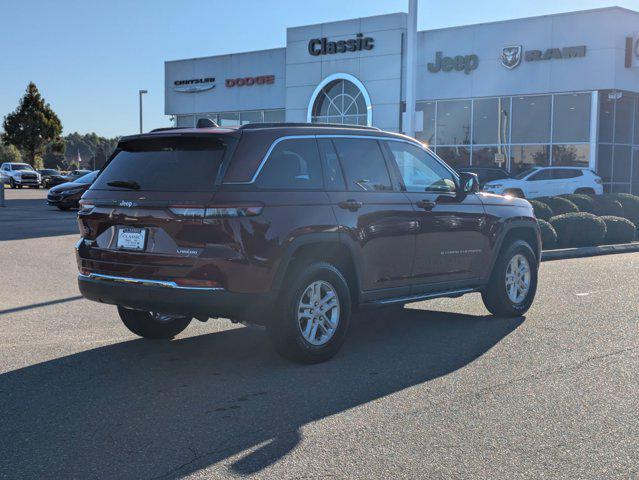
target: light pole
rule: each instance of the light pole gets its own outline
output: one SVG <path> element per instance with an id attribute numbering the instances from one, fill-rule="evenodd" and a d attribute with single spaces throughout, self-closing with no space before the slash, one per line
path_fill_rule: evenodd
<path id="1" fill-rule="evenodd" d="M 139 90 L 139 126 L 140 134 L 143 133 L 143 107 L 142 98 L 143 94 L 147 94 L 149 92 L 146 90 Z"/>
<path id="2" fill-rule="evenodd" d="M 406 110 L 404 132 L 407 136 L 415 137 L 415 117 L 416 63 L 417 37 L 417 20 L 418 0 L 409 0 L 408 22 L 407 29 L 407 65 L 406 72 Z"/>

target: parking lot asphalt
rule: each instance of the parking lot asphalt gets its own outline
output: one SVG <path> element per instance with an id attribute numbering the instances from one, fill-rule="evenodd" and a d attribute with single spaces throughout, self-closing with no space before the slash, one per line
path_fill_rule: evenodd
<path id="1" fill-rule="evenodd" d="M 638 341 L 639 255 L 635 253 L 542 263 L 537 300 L 525 318 L 507 319 L 489 317 L 478 294 L 413 304 L 399 312 L 368 312 L 358 315 L 343 349 L 331 362 L 305 367 L 284 361 L 271 350 L 262 329 L 234 325 L 224 320 L 196 321 L 172 342 L 140 340 L 122 327 L 115 308 L 85 301 L 78 295 L 73 247 L 78 237 L 74 212 L 61 212 L 43 205 L 45 191 L 7 191 L 7 208 L 0 208 L 0 478 L 134 478 L 407 478 L 636 478 L 639 473 L 639 349 Z"/>

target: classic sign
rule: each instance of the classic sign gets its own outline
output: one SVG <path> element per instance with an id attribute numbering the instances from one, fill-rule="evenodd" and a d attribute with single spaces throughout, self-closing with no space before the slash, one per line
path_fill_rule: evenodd
<path id="1" fill-rule="evenodd" d="M 310 55 L 315 56 L 340 53 L 353 52 L 365 50 L 372 50 L 374 47 L 374 39 L 370 37 L 365 37 L 362 33 L 358 33 L 354 39 L 334 41 L 330 41 L 325 37 L 321 38 L 311 39 L 308 44 L 308 51 Z"/>
<path id="2" fill-rule="evenodd" d="M 275 75 L 264 75 L 262 76 L 249 77 L 231 78 L 225 80 L 225 85 L 228 89 L 237 86 L 237 87 L 258 85 L 273 84 L 275 81 Z"/>
<path id="3" fill-rule="evenodd" d="M 189 93 L 194 93 L 209 90 L 215 88 L 215 77 L 205 77 L 196 79 L 178 80 L 174 81 L 174 90 L 178 92 Z"/>
<path id="4" fill-rule="evenodd" d="M 436 52 L 435 62 L 428 63 L 427 67 L 429 72 L 436 73 L 440 71 L 449 72 L 453 70 L 460 71 L 464 71 L 465 74 L 469 74 L 474 70 L 478 68 L 479 62 L 479 58 L 476 54 L 464 55 L 458 55 L 454 57 L 444 57 L 442 52 Z"/>

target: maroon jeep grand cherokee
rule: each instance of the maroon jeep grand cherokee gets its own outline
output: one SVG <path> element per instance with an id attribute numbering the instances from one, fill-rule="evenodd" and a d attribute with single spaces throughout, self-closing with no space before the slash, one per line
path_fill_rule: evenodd
<path id="1" fill-rule="evenodd" d="M 303 362 L 318 362 L 332 357 L 344 341 L 352 311 L 363 307 L 400 305 L 421 300 L 480 292 L 487 309 L 497 316 L 520 316 L 529 309 L 535 295 L 540 254 L 539 230 L 530 204 L 522 199 L 480 194 L 475 174 L 458 174 L 418 142 L 407 137 L 373 128 L 307 124 L 251 124 L 236 129 L 224 128 L 166 129 L 123 138 L 117 149 L 82 200 L 78 219 L 82 237 L 77 246 L 80 292 L 89 299 L 117 306 L 122 321 L 133 333 L 148 338 L 171 338 L 184 330 L 193 317 L 202 321 L 216 317 L 265 325 L 278 353 Z"/>

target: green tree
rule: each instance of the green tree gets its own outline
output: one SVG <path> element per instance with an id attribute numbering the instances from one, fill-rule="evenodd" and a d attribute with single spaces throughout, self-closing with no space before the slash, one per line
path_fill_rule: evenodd
<path id="1" fill-rule="evenodd" d="M 13 145 L 22 151 L 27 162 L 34 166 L 37 157 L 42 156 L 50 148 L 58 148 L 62 144 L 60 136 L 62 131 L 62 126 L 59 119 L 48 103 L 43 99 L 34 83 L 30 82 L 24 95 L 20 101 L 18 108 L 4 118 L 2 140 L 6 143 Z"/>
<path id="2" fill-rule="evenodd" d="M 9 162 L 21 162 L 22 160 L 20 152 L 14 145 L 10 145 L 0 142 L 0 163 Z"/>

